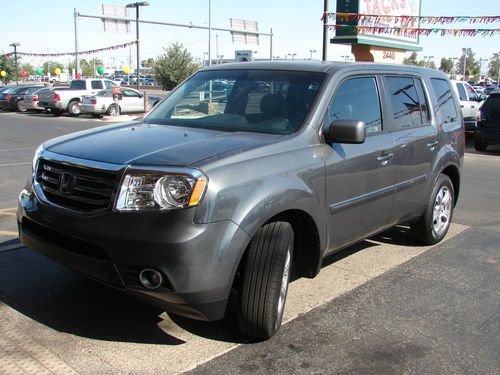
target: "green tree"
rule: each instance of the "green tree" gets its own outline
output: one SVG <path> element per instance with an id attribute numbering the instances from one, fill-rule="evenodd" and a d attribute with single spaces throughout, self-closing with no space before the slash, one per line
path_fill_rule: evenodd
<path id="1" fill-rule="evenodd" d="M 498 52 L 493 54 L 491 58 L 489 59 L 489 63 L 488 76 L 492 78 L 493 79 L 498 80 L 499 71 L 500 67 L 500 52 L 499 54 Z"/>
<path id="2" fill-rule="evenodd" d="M 442 57 L 440 65 L 439 70 L 443 71 L 444 73 L 451 74 L 453 70 L 453 60 L 452 58 L 448 58 Z"/>
<path id="3" fill-rule="evenodd" d="M 155 77 L 164 90 L 171 90 L 189 76 L 195 72 L 200 68 L 199 64 L 195 63 L 191 54 L 184 48 L 182 44 L 176 43 L 172 43 L 166 50 L 164 47 L 165 55 L 161 56 L 155 61 L 154 68 Z"/>
<path id="4" fill-rule="evenodd" d="M 403 60 L 403 64 L 407 65 L 411 65 L 416 66 L 418 65 L 417 57 L 417 53 L 416 52 L 412 52 L 411 55 Z"/>
<path id="5" fill-rule="evenodd" d="M 0 57 L 0 71 L 5 71 L 7 74 L 5 78 L 0 78 L 6 82 L 7 81 L 15 79 L 15 60 L 13 56 L 6 56 L 4 55 Z M 18 62 L 19 64 L 19 60 L 18 58 Z"/>
<path id="6" fill-rule="evenodd" d="M 30 76 L 35 75 L 36 70 L 34 66 L 30 63 L 24 63 L 19 66 L 19 73 L 20 75 L 23 70 L 26 70 L 27 74 L 28 75 Z"/>
<path id="7" fill-rule="evenodd" d="M 480 61 L 475 59 L 475 53 L 469 47 L 466 54 L 461 56 L 457 64 L 456 73 L 460 75 L 464 75 L 464 57 L 465 59 L 465 77 L 461 78 L 464 80 L 473 80 L 476 76 L 479 77 L 480 71 Z"/>
<path id="8" fill-rule="evenodd" d="M 63 64 L 53 61 L 47 61 L 43 63 L 42 67 L 44 74 L 48 75 L 50 73 L 51 75 L 55 75 L 55 70 L 58 68 L 62 70 L 64 69 Z"/>
<path id="9" fill-rule="evenodd" d="M 144 68 L 152 68 L 154 66 L 155 62 L 154 58 L 148 58 L 147 60 L 143 60 L 141 63 L 141 66 Z"/>
<path id="10" fill-rule="evenodd" d="M 82 76 L 89 77 L 95 77 L 97 74 L 97 69 L 98 67 L 103 65 L 103 64 L 102 60 L 94 58 L 88 61 L 86 59 L 82 59 L 79 61 L 80 69 Z"/>
<path id="11" fill-rule="evenodd" d="M 412 52 L 411 55 L 403 60 L 403 64 L 408 65 L 410 65 L 424 67 L 426 66 L 426 62 L 422 60 L 418 60 L 417 58 L 417 54 L 416 52 Z"/>

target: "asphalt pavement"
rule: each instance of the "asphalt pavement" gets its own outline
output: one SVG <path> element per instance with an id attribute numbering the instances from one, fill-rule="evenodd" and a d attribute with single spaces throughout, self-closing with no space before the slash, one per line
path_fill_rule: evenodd
<path id="1" fill-rule="evenodd" d="M 285 324 L 276 336 L 265 342 L 249 341 L 224 324 L 197 322 L 169 315 L 151 306 L 84 278 L 21 246 L 16 238 L 15 209 L 18 193 L 31 173 L 31 157 L 37 145 L 47 138 L 108 124 L 107 120 L 0 113 L 0 373 L 73 374 L 170 374 L 188 372 L 199 374 L 239 373 L 244 374 L 397 374 L 401 373 L 500 374 L 500 297 L 499 293 L 500 265 L 499 245 L 500 233 L 500 146 L 486 153 L 476 153 L 469 147 L 466 155 L 461 194 L 449 235 L 442 243 L 432 247 L 419 246 L 405 238 L 405 228 L 399 228 L 360 243 L 326 259 L 320 275 L 313 280 L 299 279 L 291 284 L 285 315 Z"/>

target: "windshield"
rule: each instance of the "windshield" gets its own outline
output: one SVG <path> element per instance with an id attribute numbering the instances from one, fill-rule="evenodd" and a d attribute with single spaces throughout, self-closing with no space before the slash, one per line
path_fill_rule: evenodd
<path id="1" fill-rule="evenodd" d="M 203 71 L 196 74 L 177 89 L 147 116 L 145 122 L 150 123 L 204 128 L 231 131 L 245 131 L 278 134 L 288 134 L 298 129 L 305 117 L 324 78 L 324 73 L 285 71 L 257 70 L 222 70 L 218 71 Z"/>

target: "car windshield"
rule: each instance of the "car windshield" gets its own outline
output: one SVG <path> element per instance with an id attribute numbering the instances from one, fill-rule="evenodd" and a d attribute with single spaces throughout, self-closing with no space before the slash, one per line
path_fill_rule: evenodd
<path id="1" fill-rule="evenodd" d="M 288 134 L 299 129 L 325 77 L 324 73 L 308 72 L 264 70 L 227 70 L 200 71 L 179 87 L 146 117 L 145 122 L 149 123 L 203 128 L 227 131 L 244 131 L 277 134 Z"/>

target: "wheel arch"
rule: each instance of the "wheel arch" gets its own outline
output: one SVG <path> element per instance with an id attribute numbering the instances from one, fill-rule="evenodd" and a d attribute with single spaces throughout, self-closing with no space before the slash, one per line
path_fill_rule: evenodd
<path id="1" fill-rule="evenodd" d="M 450 179 L 453 185 L 454 195 L 454 205 L 458 204 L 457 203 L 460 191 L 460 174 L 459 170 L 457 166 L 453 164 L 449 164 L 442 170 L 442 174 L 443 174 L 447 175 Z"/>
<path id="2" fill-rule="evenodd" d="M 261 227 L 271 222 L 282 221 L 290 223 L 294 233 L 294 254 L 293 258 L 295 274 L 299 277 L 313 278 L 318 274 L 321 267 L 322 256 L 320 234 L 319 229 L 311 215 L 304 211 L 299 209 L 289 209 L 275 214 L 260 223 L 249 236 L 248 242 L 245 248 L 242 252 L 237 266 L 233 273 L 233 289 L 237 290 L 240 280 L 240 276 L 246 260 L 246 256 L 251 240 Z"/>

